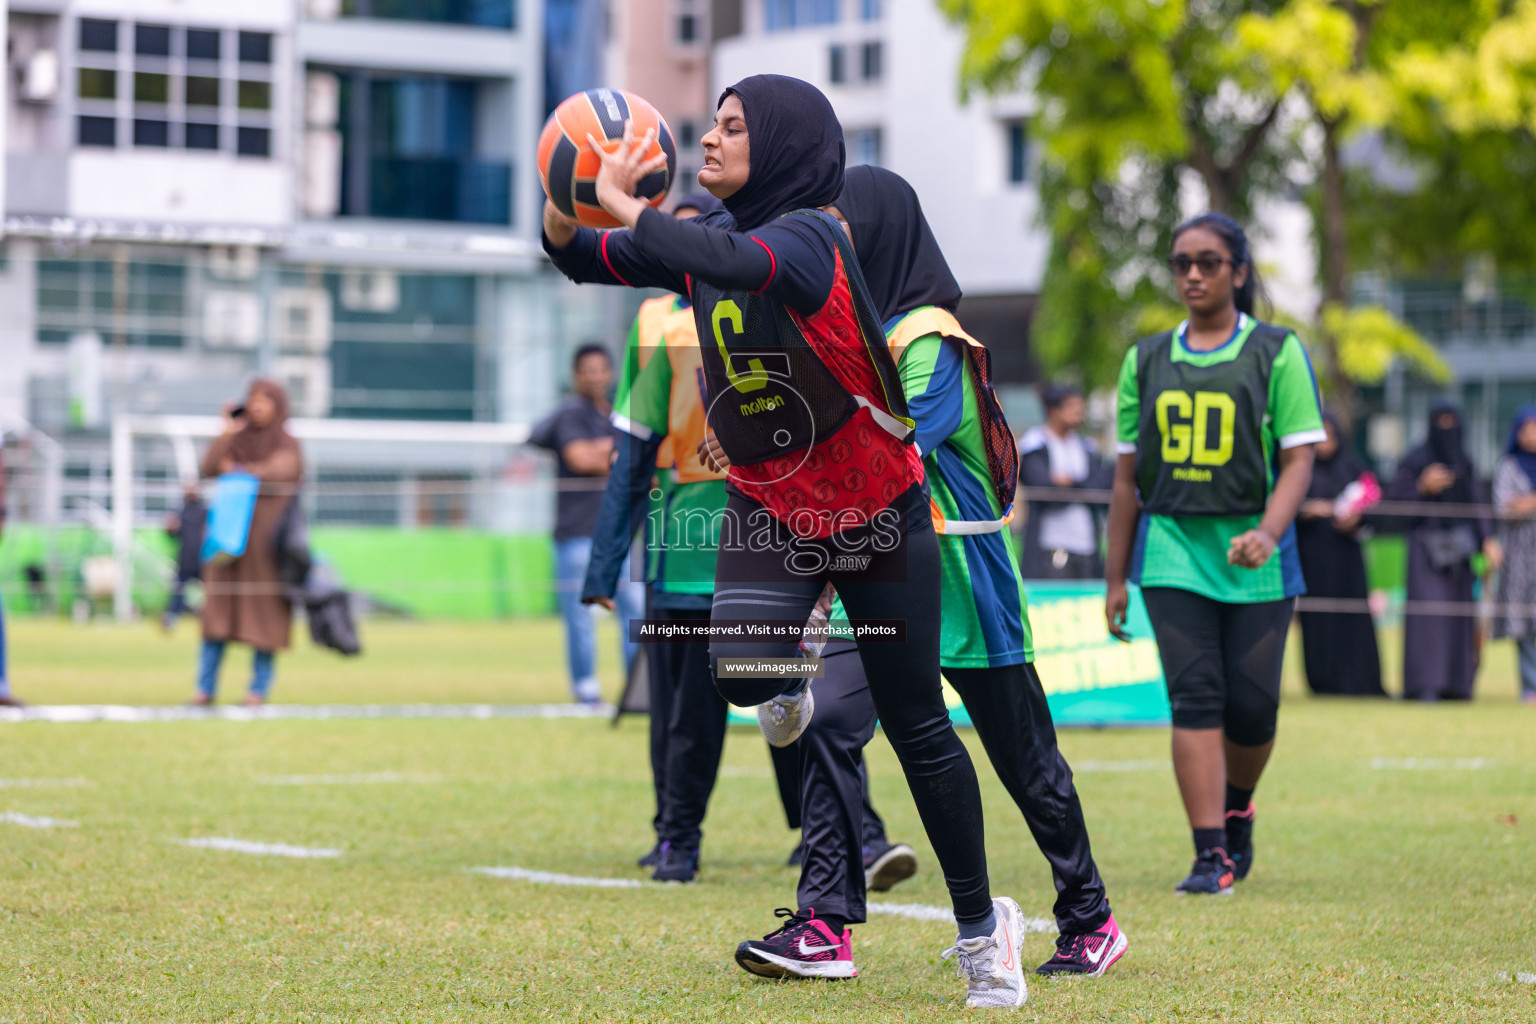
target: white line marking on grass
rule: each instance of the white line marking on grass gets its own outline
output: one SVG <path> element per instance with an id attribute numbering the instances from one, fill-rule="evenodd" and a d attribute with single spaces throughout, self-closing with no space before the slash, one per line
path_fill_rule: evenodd
<path id="1" fill-rule="evenodd" d="M 885 914 L 918 920 L 954 923 L 954 916 L 949 908 L 931 905 L 872 902 L 867 904 L 867 912 L 874 914 Z M 1024 918 L 1024 931 L 1029 932 L 1054 933 L 1058 931 L 1057 924 L 1053 919 L 1039 918 Z"/>
<path id="2" fill-rule="evenodd" d="M 91 781 L 79 778 L 43 779 L 23 779 L 0 779 L 0 788 L 41 788 L 64 787 L 82 787 L 94 785 Z"/>
<path id="3" fill-rule="evenodd" d="M 612 706 L 564 703 L 535 705 L 449 704 L 269 705 L 256 708 L 237 706 L 193 707 L 169 706 L 82 705 L 32 706 L 21 708 L 0 708 L 0 722 L 45 722 L 68 723 L 102 721 L 133 723 L 200 720 L 251 721 L 290 719 L 302 720 L 403 718 L 480 719 L 517 718 L 607 718 L 613 713 Z"/>
<path id="4" fill-rule="evenodd" d="M 1492 758 L 1475 757 L 1471 758 L 1371 758 L 1370 768 L 1377 770 L 1424 770 L 1428 771 L 1451 770 L 1477 770 L 1495 768 L 1498 763 Z"/>
<path id="5" fill-rule="evenodd" d="M 43 817 L 36 817 L 8 811 L 0 814 L 0 822 L 7 823 L 29 828 L 42 829 L 65 827 L 78 827 L 78 822 L 68 820 Z"/>
<path id="6" fill-rule="evenodd" d="M 299 858 L 333 858 L 342 856 L 342 850 L 331 848 L 312 848 L 279 843 L 264 843 L 229 837 L 196 837 L 173 840 L 185 846 L 258 855 L 266 855 Z"/>
<path id="7" fill-rule="evenodd" d="M 1536 973 L 1521 972 L 1514 975 L 1514 980 L 1520 983 L 1529 984 L 1536 984 Z M 1511 979 L 1511 975 L 1507 972 L 1499 972 L 1498 977 L 1499 980 L 1507 981 Z"/>
<path id="8" fill-rule="evenodd" d="M 468 867 L 469 872 L 500 878 L 523 881 L 538 884 L 608 888 L 638 888 L 647 886 L 639 880 L 575 876 L 566 874 L 525 869 L 517 867 L 492 867 Z"/>
<path id="9" fill-rule="evenodd" d="M 439 774 L 376 772 L 378 773 L 325 774 L 258 776 L 255 781 L 261 784 L 298 786 L 311 785 L 397 784 L 427 784 L 441 782 L 444 777 Z"/>
<path id="10" fill-rule="evenodd" d="M 1171 761 L 1164 759 L 1149 759 L 1145 760 L 1086 760 L 1069 764 L 1074 773 L 1091 772 L 1133 772 L 1171 770 Z"/>

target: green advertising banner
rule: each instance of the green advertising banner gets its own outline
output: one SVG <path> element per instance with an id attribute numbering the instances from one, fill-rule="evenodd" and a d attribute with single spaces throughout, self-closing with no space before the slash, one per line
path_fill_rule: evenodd
<path id="1" fill-rule="evenodd" d="M 1102 581 L 1025 581 L 1036 656 L 1036 664 L 1056 726 L 1095 727 L 1168 724 L 1170 713 L 1160 661 L 1139 588 L 1131 587 L 1127 630 L 1134 637 L 1129 644 L 1113 639 L 1106 630 L 1103 610 L 1105 587 Z M 955 725 L 969 727 L 972 723 L 957 693 L 945 682 L 943 691 Z M 756 724 L 755 710 L 731 707 L 730 719 L 733 724 Z"/>
<path id="2" fill-rule="evenodd" d="M 1131 586 L 1127 631 L 1134 637 L 1129 644 L 1114 639 L 1107 631 L 1104 616 L 1105 587 L 1102 581 L 1025 581 L 1038 671 L 1056 726 L 1166 725 L 1170 716 L 1160 659 L 1139 589 Z M 956 725 L 972 724 L 957 694 L 945 683 L 945 697 Z"/>

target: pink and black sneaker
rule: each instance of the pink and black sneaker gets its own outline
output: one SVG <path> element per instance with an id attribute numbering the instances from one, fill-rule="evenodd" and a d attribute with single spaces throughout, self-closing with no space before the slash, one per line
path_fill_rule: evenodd
<path id="1" fill-rule="evenodd" d="M 1064 932 L 1057 938 L 1056 951 L 1052 958 L 1037 968 L 1036 974 L 1047 976 L 1069 975 L 1076 976 L 1099 977 L 1127 951 L 1128 940 L 1111 915 L 1105 923 L 1093 932 Z"/>
<path id="2" fill-rule="evenodd" d="M 808 908 L 797 913 L 783 907 L 775 911 L 776 916 L 788 919 L 784 925 L 762 939 L 742 942 L 736 950 L 735 959 L 742 968 L 752 974 L 769 978 L 787 977 L 845 979 L 858 976 L 851 954 L 851 932 L 846 928 L 838 936 Z"/>

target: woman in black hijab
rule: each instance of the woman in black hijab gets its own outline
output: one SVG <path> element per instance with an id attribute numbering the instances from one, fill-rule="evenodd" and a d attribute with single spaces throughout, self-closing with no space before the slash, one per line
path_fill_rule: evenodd
<path id="1" fill-rule="evenodd" d="M 629 229 L 602 233 L 578 227 L 546 203 L 543 245 L 558 269 L 575 281 L 665 288 L 690 297 L 700 340 L 714 441 L 701 446 L 701 459 L 730 472 L 711 623 L 739 627 L 751 640 L 712 641 L 710 653 L 720 694 L 736 706 L 758 706 L 759 724 L 776 747 L 794 742 L 809 724 L 815 701 L 807 681 L 722 675 L 721 658 L 798 658 L 800 637 L 755 634 L 743 627 L 768 621 L 805 622 L 827 583 L 835 584 L 854 622 L 900 620 L 905 637 L 886 643 L 859 642 L 859 653 L 884 730 L 896 750 L 948 885 L 959 930 L 957 948 L 970 1006 L 1022 1004 L 1025 984 L 1016 952 L 1023 917 L 1013 900 L 992 898 L 988 887 L 981 801 L 974 766 L 948 719 L 939 679 L 939 557 L 910 416 L 879 321 L 851 246 L 838 224 L 819 209 L 835 200 L 843 185 L 844 153 L 841 127 L 826 97 L 806 82 L 767 74 L 743 80 L 721 94 L 714 127 L 701 139 L 706 155 L 698 183 L 726 204 L 726 211 L 679 222 L 635 197 L 637 184 L 665 162 L 643 158 L 651 139 L 626 139 L 609 152 L 592 142 L 603 163 L 595 188 L 600 205 Z M 800 914 L 778 933 L 787 955 L 833 962 L 825 969 L 852 972 L 851 945 Z"/>
<path id="2" fill-rule="evenodd" d="M 1309 599 L 1365 601 L 1369 596 L 1364 559 L 1358 535 L 1361 525 L 1360 513 L 1336 516 L 1335 505 L 1342 492 L 1368 472 L 1365 463 L 1346 445 L 1338 420 L 1330 413 L 1323 414 L 1328 439 L 1317 446 L 1311 483 L 1296 523 L 1298 553 Z M 1307 681 L 1313 693 L 1385 697 L 1381 679 L 1380 655 L 1373 621 L 1369 611 L 1301 611 L 1300 616 Z"/>
<path id="3" fill-rule="evenodd" d="M 1467 507 L 1485 505 L 1488 496 L 1464 447 L 1461 409 L 1453 402 L 1443 401 L 1431 407 L 1427 440 L 1404 456 L 1385 495 L 1387 500 L 1449 506 L 1444 514 L 1397 517 L 1407 536 L 1407 600 L 1410 605 L 1429 603 L 1439 606 L 1405 616 L 1404 698 L 1423 701 L 1471 699 L 1480 657 L 1474 596 L 1475 574 L 1470 560 L 1481 551 L 1495 570 L 1503 555 L 1484 511 Z"/>

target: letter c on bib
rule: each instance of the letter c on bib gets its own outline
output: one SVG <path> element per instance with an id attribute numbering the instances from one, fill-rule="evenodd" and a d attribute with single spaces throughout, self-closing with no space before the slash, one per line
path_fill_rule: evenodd
<path id="1" fill-rule="evenodd" d="M 734 371 L 731 359 L 723 334 L 723 323 L 728 321 L 735 335 L 744 335 L 744 317 L 738 304 L 733 300 L 726 299 L 715 304 L 711 317 L 714 336 L 723 360 L 727 377 L 735 389 L 743 394 L 760 390 L 768 384 L 768 374 L 760 359 L 748 359 L 749 372 L 739 374 Z"/>

